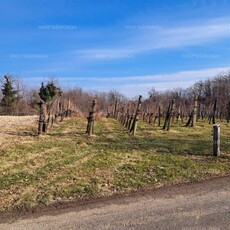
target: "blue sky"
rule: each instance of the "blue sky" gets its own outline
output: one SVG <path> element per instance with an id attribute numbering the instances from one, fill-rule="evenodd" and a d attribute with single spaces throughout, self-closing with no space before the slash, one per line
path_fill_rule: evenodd
<path id="1" fill-rule="evenodd" d="M 65 88 L 81 87 L 86 90 L 109 91 L 110 89 L 119 91 L 130 97 L 140 94 L 147 96 L 147 92 L 153 87 L 158 90 L 163 90 L 189 86 L 198 80 L 213 77 L 219 73 L 226 72 L 230 70 L 230 1 L 226 0 L 118 0 L 111 1 L 107 0 L 61 0 L 57 1 L 39 0 L 0 0 L 0 77 L 7 73 L 21 78 L 30 87 L 39 87 L 41 82 L 52 77 L 59 79 L 60 84 Z"/>

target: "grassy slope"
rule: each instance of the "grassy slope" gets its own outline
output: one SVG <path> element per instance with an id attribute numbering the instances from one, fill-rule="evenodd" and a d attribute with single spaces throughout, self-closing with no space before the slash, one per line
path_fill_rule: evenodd
<path id="1" fill-rule="evenodd" d="M 23 208 L 38 205 L 46 205 L 55 201 L 77 199 L 87 197 L 109 195 L 114 193 L 134 190 L 146 186 L 160 187 L 164 185 L 196 180 L 213 175 L 229 173 L 230 169 L 230 128 L 226 123 L 221 126 L 222 154 L 219 158 L 212 157 L 212 126 L 204 123 L 198 123 L 197 128 L 186 128 L 175 125 L 170 132 L 165 132 L 158 128 L 139 122 L 137 136 L 133 137 L 126 132 L 116 120 L 106 119 L 96 122 L 95 129 L 95 136 L 90 138 L 85 135 L 86 121 L 81 119 L 72 119 L 65 121 L 53 131 L 39 139 L 28 136 L 28 141 L 0 149 L 0 210 L 10 210 L 16 208 Z"/>

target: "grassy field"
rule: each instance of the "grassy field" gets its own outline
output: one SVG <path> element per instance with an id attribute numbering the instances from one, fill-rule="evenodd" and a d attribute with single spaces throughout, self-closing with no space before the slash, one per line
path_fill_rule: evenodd
<path id="1" fill-rule="evenodd" d="M 221 130 L 221 147 L 222 155 L 217 158 L 212 156 L 212 126 L 199 121 L 196 128 L 174 125 L 169 133 L 160 128 L 151 126 L 139 121 L 137 134 L 134 138 L 126 131 L 122 127 L 116 120 L 103 118 L 95 123 L 95 136 L 89 138 L 85 134 L 86 120 L 80 118 L 68 119 L 57 125 L 54 130 L 38 139 L 35 135 L 37 126 L 37 117 L 16 118 L 8 117 L 1 117 L 0 128 L 0 211 L 6 211 L 47 205 L 57 201 L 74 200 L 90 197 L 107 196 L 113 194 L 127 192 L 150 186 L 156 188 L 167 185 L 190 181 L 195 181 L 212 176 L 230 173 L 230 124 L 222 123 Z M 14 123 L 11 119 L 15 119 Z"/>

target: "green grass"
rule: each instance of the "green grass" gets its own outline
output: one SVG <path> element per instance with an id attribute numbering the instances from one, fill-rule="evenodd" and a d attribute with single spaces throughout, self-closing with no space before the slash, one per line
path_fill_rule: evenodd
<path id="1" fill-rule="evenodd" d="M 222 155 L 217 158 L 212 156 L 212 125 L 199 121 L 196 128 L 174 125 L 169 132 L 162 131 L 162 127 L 155 127 L 142 122 L 138 123 L 137 135 L 133 138 L 116 120 L 103 118 L 95 123 L 95 136 L 89 137 L 85 134 L 86 124 L 86 119 L 70 119 L 64 121 L 52 131 L 38 139 L 37 137 L 28 137 L 29 141 L 10 145 L 2 150 L 0 146 L 0 211 L 25 208 L 29 208 L 39 205 L 47 205 L 57 201 L 72 200 L 110 195 L 116 193 L 127 192 L 150 186 L 155 188 L 167 185 L 190 181 L 195 181 L 212 176 L 230 173 L 230 126 L 224 122 L 221 127 L 221 147 Z"/>

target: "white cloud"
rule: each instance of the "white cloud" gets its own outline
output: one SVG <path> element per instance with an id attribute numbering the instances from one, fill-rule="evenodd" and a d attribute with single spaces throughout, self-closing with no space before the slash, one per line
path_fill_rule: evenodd
<path id="1" fill-rule="evenodd" d="M 94 81 L 95 85 L 94 89 L 101 91 L 107 91 L 111 89 L 115 89 L 124 94 L 130 97 L 133 97 L 140 94 L 146 97 L 149 91 L 153 86 L 157 90 L 162 91 L 167 90 L 171 90 L 177 88 L 185 88 L 190 86 L 200 80 L 204 80 L 215 76 L 219 74 L 228 72 L 230 71 L 230 67 L 224 67 L 220 68 L 213 68 L 197 70 L 187 71 L 182 71 L 173 73 L 153 75 L 136 76 L 126 77 L 121 77 L 113 78 L 115 77 L 107 78 L 90 78 L 86 80 Z M 107 83 L 110 82 L 110 84 L 105 85 L 101 83 Z M 116 81 L 116 85 L 112 84 Z"/>
<path id="2" fill-rule="evenodd" d="M 213 20 L 203 23 L 201 22 L 198 26 L 197 24 L 193 25 L 188 25 L 183 27 L 173 28 L 166 29 L 161 31 L 160 37 L 161 39 L 160 40 L 155 47 L 156 48 L 162 48 L 179 47 L 191 45 L 202 44 L 205 42 L 211 42 L 216 40 L 217 39 L 223 38 L 230 37 L 230 18 L 226 18 L 221 20 L 219 19 Z"/>
<path id="3" fill-rule="evenodd" d="M 146 97 L 148 92 L 153 86 L 157 90 L 163 91 L 164 90 L 168 90 L 176 88 L 185 88 L 190 86 L 200 80 L 204 80 L 215 76 L 219 74 L 224 73 L 230 71 L 230 67 L 222 67 L 220 68 L 212 68 L 196 70 L 186 71 L 181 71 L 173 73 L 169 73 L 153 75 L 132 76 L 128 77 L 105 77 L 101 78 L 93 77 L 89 77 L 85 78 L 81 77 L 57 77 L 58 81 L 62 87 L 70 88 L 78 86 L 88 90 L 107 91 L 113 89 L 117 90 L 126 95 L 130 97 L 133 97 L 139 94 L 141 94 Z M 30 78 L 28 83 L 35 84 L 36 82 L 40 83 L 45 78 L 33 77 L 35 78 Z M 28 82 L 28 78 L 24 80 Z"/>
<path id="4" fill-rule="evenodd" d="M 205 79 L 209 77 L 212 77 L 222 72 L 226 72 L 230 70 L 230 67 L 220 67 L 216 68 L 210 68 L 198 70 L 182 71 L 171 73 L 152 75 L 133 76 L 125 77 L 119 76 L 121 77 L 90 77 L 84 78 L 80 77 L 74 78 L 75 77 L 68 78 L 64 78 L 65 80 L 70 81 L 74 80 L 83 81 L 92 81 L 100 83 L 119 83 L 124 84 L 122 83 L 139 82 L 149 82 L 147 81 L 156 82 L 175 82 L 179 81 L 198 80 Z"/>
<path id="5" fill-rule="evenodd" d="M 225 17 L 223 18 L 219 18 L 211 19 L 204 21 L 199 21 L 185 22 L 183 26 L 179 25 L 178 26 L 164 27 L 162 25 L 162 28 L 157 30 L 146 29 L 136 30 L 127 30 L 126 33 L 122 33 L 121 37 L 119 42 L 114 43 L 113 47 L 109 48 L 103 48 L 105 47 L 78 50 L 74 53 L 77 57 L 100 60 L 108 60 L 122 58 L 131 58 L 135 57 L 135 55 L 149 51 L 158 49 L 162 49 L 184 47 L 194 45 L 200 45 L 204 44 L 208 42 L 214 42 L 219 39 L 226 38 L 230 37 L 230 17 Z"/>

